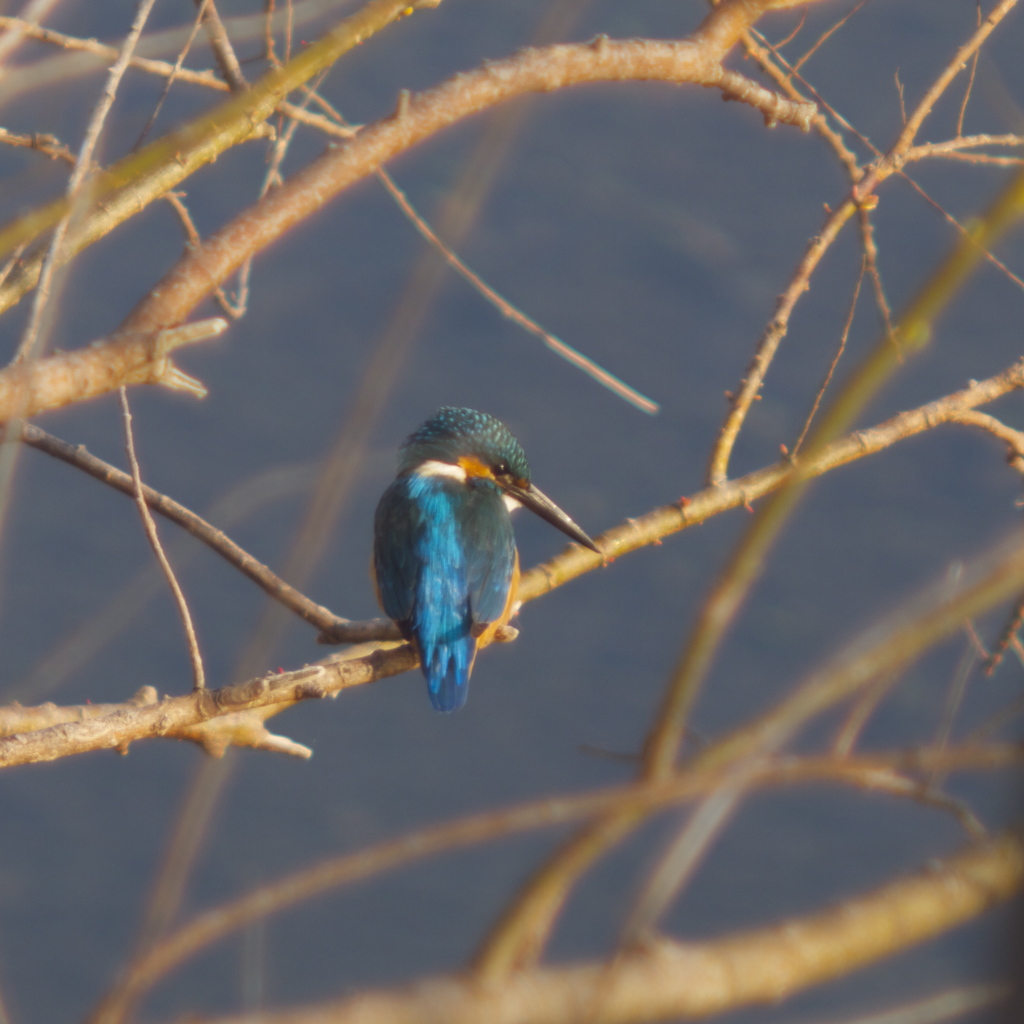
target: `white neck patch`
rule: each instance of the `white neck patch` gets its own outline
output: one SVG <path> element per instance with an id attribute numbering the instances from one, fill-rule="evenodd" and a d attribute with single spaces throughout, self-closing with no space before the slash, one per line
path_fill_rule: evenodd
<path id="1" fill-rule="evenodd" d="M 468 479 L 468 475 L 463 467 L 435 460 L 427 460 L 421 464 L 413 471 L 414 475 L 422 477 L 447 477 L 465 483 Z M 522 507 L 521 501 L 506 493 L 502 493 L 502 500 L 509 514 Z"/>
<path id="2" fill-rule="evenodd" d="M 428 460 L 416 467 L 413 474 L 423 477 L 445 476 L 464 483 L 467 479 L 467 472 L 460 466 L 433 460 Z"/>

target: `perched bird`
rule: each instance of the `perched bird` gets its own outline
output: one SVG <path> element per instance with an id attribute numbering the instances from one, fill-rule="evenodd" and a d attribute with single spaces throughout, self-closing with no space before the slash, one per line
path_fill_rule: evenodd
<path id="1" fill-rule="evenodd" d="M 470 408 L 441 408 L 405 441 L 399 452 L 398 476 L 382 495 L 375 514 L 373 567 L 378 598 L 383 609 L 417 650 L 433 707 L 441 712 L 457 711 L 466 701 L 469 680 L 477 650 L 489 643 L 514 612 L 520 567 L 509 513 L 523 504 L 579 543 L 596 551 L 593 541 L 569 517 L 531 483 L 529 467 L 520 444 L 499 420 Z"/>

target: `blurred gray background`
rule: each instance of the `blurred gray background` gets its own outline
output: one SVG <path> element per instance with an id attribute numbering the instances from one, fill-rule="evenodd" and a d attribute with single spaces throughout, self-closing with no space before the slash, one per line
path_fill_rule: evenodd
<path id="1" fill-rule="evenodd" d="M 460 255 L 513 303 L 661 404 L 656 418 L 636 411 L 558 359 L 450 275 L 402 370 L 340 523 L 308 592 L 342 616 L 377 614 L 367 572 L 374 502 L 393 475 L 396 445 L 440 404 L 475 406 L 503 418 L 524 445 L 537 483 L 593 534 L 699 488 L 726 403 L 805 246 L 847 187 L 825 143 L 701 88 L 634 84 L 580 88 L 531 99 L 528 121 Z M 201 908 L 319 859 L 473 811 L 627 780 L 632 766 L 581 749 L 637 752 L 699 603 L 749 517 L 740 509 L 588 575 L 523 610 L 520 639 L 480 656 L 466 709 L 453 717 L 432 714 L 418 673 L 300 706 L 270 724 L 316 751 L 309 763 L 245 750 L 237 757 L 187 894 L 186 910 Z M 334 439 L 423 242 L 376 182 L 364 181 L 256 261 L 249 314 L 217 341 L 188 350 L 179 361 L 210 388 L 205 402 L 146 388 L 132 391 L 137 441 L 146 481 L 199 512 L 268 470 L 294 467 L 297 484 L 228 529 L 254 555 L 278 567 L 301 518 L 315 469 Z M 770 705 L 809 668 L 900 598 L 1006 532 L 1019 518 L 1020 486 L 993 440 L 949 426 L 822 479 L 787 533 L 709 680 L 694 726 L 713 737 Z M 79 1021 L 120 969 L 179 807 L 204 755 L 185 743 L 138 743 L 126 758 L 104 753 L 7 771 L 0 780 L 0 988 L 14 1024 Z M 142 1014 L 148 1019 L 309 1000 L 460 967 L 515 888 L 560 837 L 548 831 L 442 858 L 300 907 L 208 952 L 157 990 Z M 36 666 L 153 561 L 131 502 L 64 465 L 25 451 L 0 553 L 0 687 L 25 703 L 122 701 L 145 683 L 174 694 L 191 686 L 180 626 L 163 586 L 119 635 L 57 688 Z M 763 923 L 863 891 L 965 841 L 953 818 L 912 804 L 827 787 L 759 794 L 745 805 L 666 924 L 673 934 L 696 938 Z M 882 149 L 901 128 L 895 69 L 912 105 L 975 25 L 976 5 L 958 0 L 869 2 L 805 67 L 823 97 Z M 528 43 L 551 0 L 447 0 L 394 26 L 338 63 L 321 90 L 354 123 L 388 115 L 401 88 L 417 90 Z M 771 462 L 795 438 L 838 339 L 861 258 L 849 227 L 804 299 L 734 454 L 734 476 Z M 954 305 L 929 353 L 908 367 L 868 413 L 868 424 L 997 372 L 1020 355 L 1022 292 L 988 266 Z M 171 208 L 160 202 L 78 258 L 64 294 L 52 345 L 70 350 L 112 330 L 181 253 L 182 237 Z M 828 1019 L 999 974 L 1005 911 L 786 1006 L 730 1015 L 729 1023 Z M 559 960 L 603 955 L 673 819 L 656 821 L 587 877 L 559 926 L 550 955 Z M 181 577 L 196 619 L 211 686 L 228 682 L 264 605 L 259 591 L 191 541 Z M 955 237 L 951 226 L 901 179 L 890 180 L 875 215 L 884 281 L 894 309 L 902 308 Z M 910 745 L 930 738 L 963 644 L 959 637 L 916 666 L 872 725 L 865 742 Z M 1016 11 L 985 50 L 964 131 L 1021 131 L 1024 19 Z M 186 182 L 190 209 L 205 236 L 253 201 L 264 172 L 265 143 L 248 142 Z M 704 17 L 704 3 L 592 0 L 567 38 L 686 35 Z M 417 148 L 389 168 L 418 208 L 430 217 L 485 126 L 478 117 Z M 3 110 L 6 128 L 51 132 L 75 148 L 103 78 L 99 73 Z M 964 219 L 985 206 L 1009 171 L 933 162 L 909 171 L 949 212 Z M 116 396 L 38 418 L 44 428 L 123 466 L 122 426 Z M 4 220 L 59 192 L 66 172 L 35 153 L 0 150 Z M 101 159 L 125 153 L 149 116 L 161 83 L 133 73 L 116 107 Z M 66 0 L 50 22 L 66 32 L 112 39 L 127 30 L 134 5 Z M 1011 784 L 973 777 L 953 785 L 995 827 L 1012 814 Z M 1020 693 L 1021 667 L 1013 663 L 976 684 L 968 725 Z M 560 550 L 561 535 L 523 515 L 516 527 L 524 567 Z M 296 667 L 325 653 L 297 621 L 267 667 Z M 210 103 L 196 87 L 175 86 L 157 128 L 162 133 Z M 840 373 L 875 341 L 879 327 L 866 290 Z M 955 88 L 921 135 L 934 142 L 951 136 L 963 87 Z M 852 4 L 822 3 L 808 10 L 807 42 Z M 300 131 L 285 174 L 323 150 L 323 137 Z M 187 23 L 192 4 L 162 0 L 151 27 Z M 27 312 L 25 301 L 0 322 L 5 351 L 12 353 Z M 800 15 L 787 13 L 761 23 L 774 38 L 786 36 Z M 999 251 L 1019 272 L 1024 251 L 1019 233 Z M 1020 426 L 1022 401 L 1014 395 L 994 411 Z M 51 55 L 41 44 L 26 44 L 21 61 Z M 256 40 L 238 45 L 241 57 L 259 57 Z M 252 10 L 240 2 L 220 5 L 224 15 Z"/>

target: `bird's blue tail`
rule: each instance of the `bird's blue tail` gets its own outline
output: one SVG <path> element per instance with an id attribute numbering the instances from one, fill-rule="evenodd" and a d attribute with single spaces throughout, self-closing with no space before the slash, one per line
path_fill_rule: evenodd
<path id="1" fill-rule="evenodd" d="M 430 701 L 435 710 L 446 713 L 458 710 L 466 703 L 469 677 L 476 651 L 477 641 L 471 636 L 465 636 L 451 641 L 442 641 L 427 645 L 419 643 L 423 671 L 427 680 Z"/>

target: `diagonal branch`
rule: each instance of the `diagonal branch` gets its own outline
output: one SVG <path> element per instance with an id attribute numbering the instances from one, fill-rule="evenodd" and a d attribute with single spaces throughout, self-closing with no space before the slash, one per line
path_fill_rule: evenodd
<path id="1" fill-rule="evenodd" d="M 730 93 L 740 88 L 734 77 L 723 70 L 711 49 L 690 41 L 616 40 L 599 37 L 590 44 L 565 44 L 524 50 L 510 57 L 460 75 L 413 97 L 403 97 L 392 117 L 363 128 L 353 139 L 328 152 L 207 240 L 201 249 L 184 256 L 128 318 L 123 329 L 140 330 L 146 325 L 178 322 L 248 258 L 259 252 L 307 217 L 320 211 L 324 203 L 397 155 L 460 120 L 500 103 L 531 92 L 548 92 L 580 84 L 614 81 L 659 81 L 721 88 L 727 82 Z M 813 113 L 813 105 L 790 103 L 762 90 L 750 92 L 750 101 L 760 103 L 773 118 L 804 126 Z"/>
<path id="2" fill-rule="evenodd" d="M 96 182 L 95 210 L 67 235 L 63 256 L 69 259 L 232 146 L 264 131 L 263 122 L 289 93 L 369 37 L 418 8 L 438 5 L 438 0 L 370 0 L 359 12 L 345 19 L 283 67 L 272 69 L 250 90 L 227 101 L 190 124 L 124 158 Z M 34 238 L 58 222 L 67 210 L 67 200 L 58 200 L 21 217 L 0 230 L 0 254 Z M 38 280 L 39 260 L 32 260 L 0 290 L 0 312 L 16 302 Z"/>
<path id="3" fill-rule="evenodd" d="M 663 782 L 618 787 L 523 804 L 435 825 L 324 861 L 269 882 L 229 902 L 200 913 L 137 957 L 90 1018 L 91 1024 L 115 1024 L 153 983 L 204 949 L 247 926 L 320 895 L 436 855 L 630 806 L 655 811 L 686 803 L 712 792 L 721 779 L 718 775 L 690 771 Z M 948 770 L 984 769 L 1021 763 L 1021 748 L 1004 745 L 919 750 L 911 754 L 875 755 L 870 758 L 786 758 L 767 761 L 753 781 L 761 788 L 823 781 L 854 786 L 899 797 L 916 798 L 918 787 L 899 771 L 941 768 Z"/>
<path id="4" fill-rule="evenodd" d="M 142 485 L 142 494 L 147 506 L 171 521 L 205 544 L 260 587 L 269 596 L 319 630 L 330 635 L 331 641 L 355 643 L 383 639 L 399 639 L 397 628 L 388 620 L 379 619 L 356 623 L 340 618 L 292 587 L 218 529 L 197 514 L 147 485 Z M 25 425 L 20 438 L 26 444 L 79 469 L 128 496 L 135 495 L 135 486 L 131 476 L 85 450 L 84 446 L 68 444 L 33 425 Z"/>

